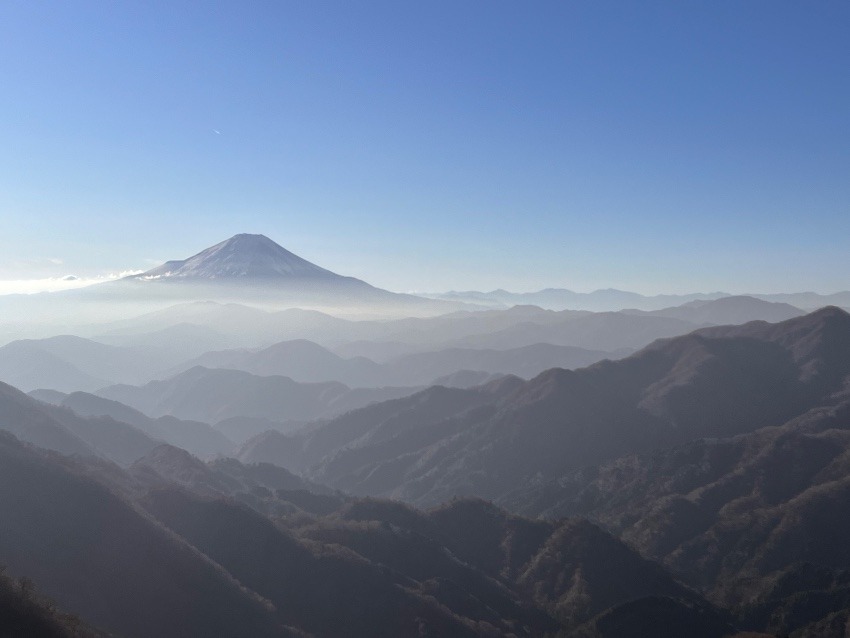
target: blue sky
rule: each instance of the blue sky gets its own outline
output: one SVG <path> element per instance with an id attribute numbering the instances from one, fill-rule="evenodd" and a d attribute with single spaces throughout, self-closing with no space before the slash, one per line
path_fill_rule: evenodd
<path id="1" fill-rule="evenodd" d="M 395 290 L 596 288 L 613 286 L 643 292 L 841 290 L 850 286 L 850 37 L 850 3 L 843 1 L 595 2 L 437 1 L 111 2 L 39 2 L 10 0 L 0 7 L 0 280 L 44 279 L 72 274 L 90 279 L 186 256 L 238 232 L 261 232 L 321 266 Z"/>

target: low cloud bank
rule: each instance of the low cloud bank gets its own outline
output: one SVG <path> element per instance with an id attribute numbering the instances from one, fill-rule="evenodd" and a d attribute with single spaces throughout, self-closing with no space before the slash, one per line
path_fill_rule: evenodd
<path id="1" fill-rule="evenodd" d="M 121 278 L 127 276 L 138 274 L 144 271 L 125 271 L 90 277 L 80 277 L 73 275 L 34 279 L 0 280 L 0 295 L 15 294 L 33 294 L 43 292 L 52 292 L 80 288 Z"/>

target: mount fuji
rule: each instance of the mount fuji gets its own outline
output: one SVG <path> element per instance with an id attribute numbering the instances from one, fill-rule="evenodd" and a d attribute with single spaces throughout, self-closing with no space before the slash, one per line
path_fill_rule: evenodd
<path id="1" fill-rule="evenodd" d="M 162 265 L 138 275 L 131 276 L 130 279 L 151 280 L 161 279 L 191 281 L 206 280 L 263 279 L 321 279 L 331 281 L 360 281 L 344 277 L 318 266 L 290 252 L 264 235 L 258 234 L 238 234 L 183 260 L 169 261 Z"/>
<path id="2" fill-rule="evenodd" d="M 148 271 L 113 282 L 87 288 L 89 292 L 107 293 L 145 300 L 191 301 L 202 300 L 242 303 L 279 308 L 297 307 L 391 316 L 398 314 L 428 315 L 448 312 L 469 306 L 427 299 L 377 288 L 357 278 L 340 275 L 310 262 L 289 251 L 264 235 L 258 234 L 238 234 L 185 259 L 169 261 Z"/>
<path id="3" fill-rule="evenodd" d="M 179 304 L 195 302 L 216 302 L 220 304 L 241 304 L 272 311 L 294 308 L 317 310 L 334 315 L 361 318 L 397 318 L 411 316 L 425 317 L 471 308 L 469 304 L 424 298 L 380 289 L 356 278 L 340 275 L 303 259 L 262 234 L 238 234 L 185 259 L 168 261 L 143 273 L 74 290 L 34 295 L 10 295 L 0 299 L 0 314 L 6 320 L 10 335 L 29 337 L 55 333 L 55 329 L 38 327 L 60 324 L 67 326 L 125 319 Z"/>

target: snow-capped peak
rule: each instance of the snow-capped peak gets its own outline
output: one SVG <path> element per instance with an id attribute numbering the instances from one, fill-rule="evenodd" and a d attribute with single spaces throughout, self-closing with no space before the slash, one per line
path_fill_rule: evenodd
<path id="1" fill-rule="evenodd" d="M 262 234 L 238 234 L 230 238 L 206 249 L 187 259 L 168 262 L 133 278 L 150 280 L 161 279 L 221 279 L 244 278 L 306 278 L 335 278 L 339 276 L 295 255 Z"/>

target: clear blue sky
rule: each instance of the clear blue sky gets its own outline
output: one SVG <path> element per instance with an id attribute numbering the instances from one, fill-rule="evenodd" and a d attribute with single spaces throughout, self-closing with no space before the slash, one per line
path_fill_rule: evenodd
<path id="1" fill-rule="evenodd" d="M 759 0 L 636 2 L 401 1 L 139 2 L 43 2 L 7 0 L 0 5 L 0 280 L 69 275 L 89 277 L 183 257 L 238 232 L 260 232 L 325 267 L 393 290 L 592 288 L 613 286 L 642 292 L 818 290 L 850 289 L 850 3 Z"/>

